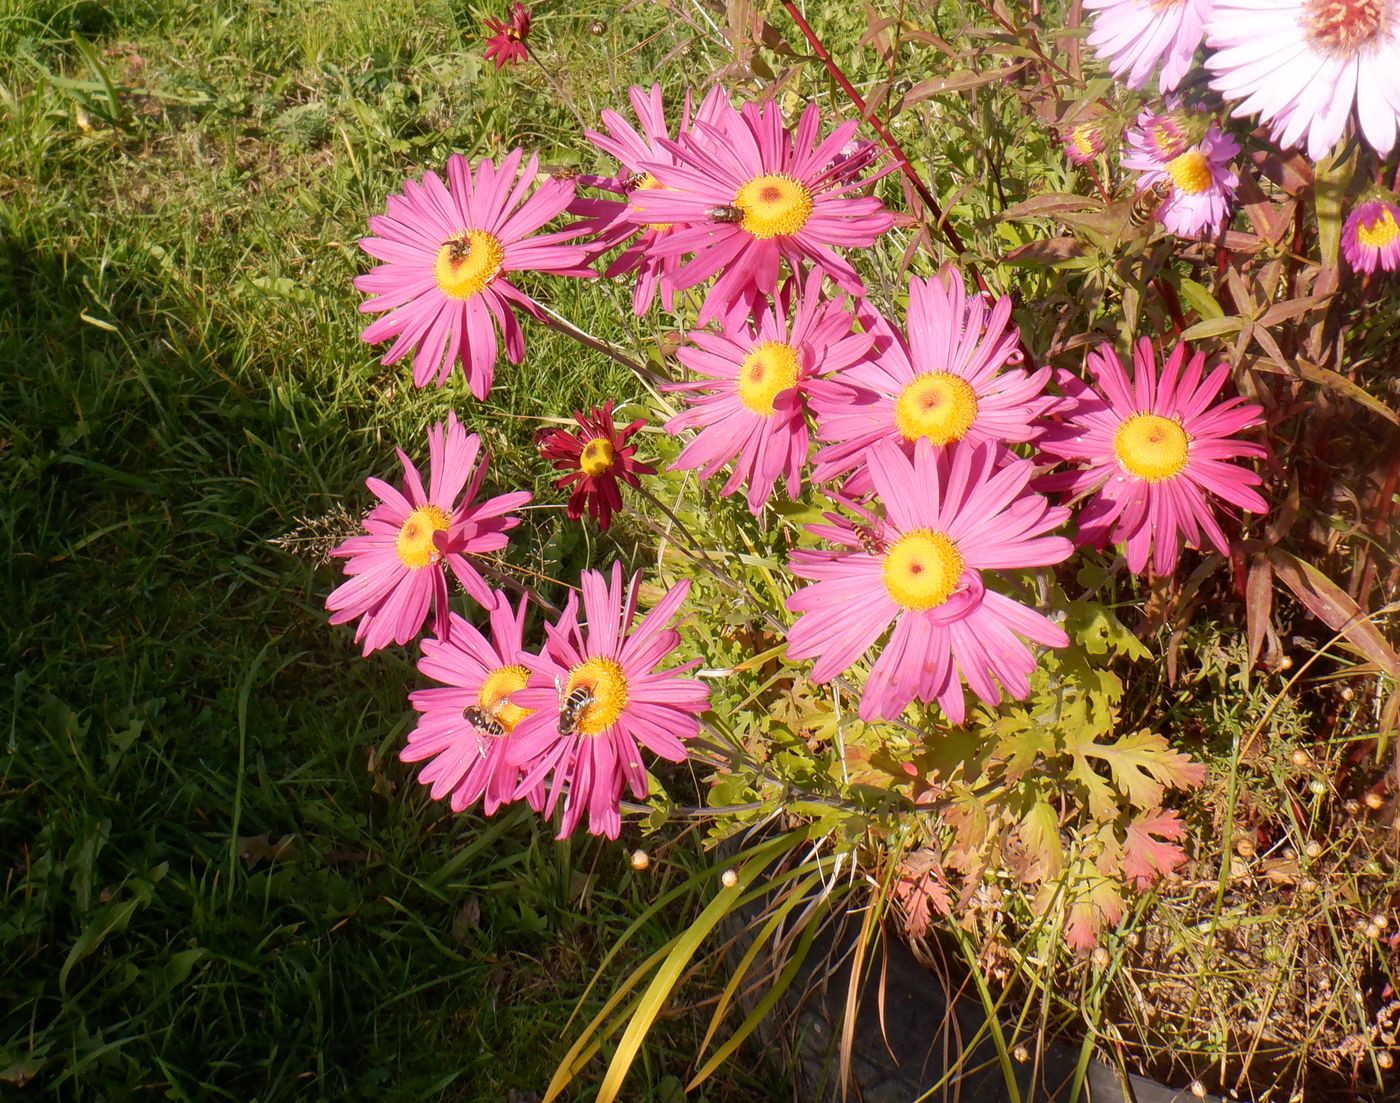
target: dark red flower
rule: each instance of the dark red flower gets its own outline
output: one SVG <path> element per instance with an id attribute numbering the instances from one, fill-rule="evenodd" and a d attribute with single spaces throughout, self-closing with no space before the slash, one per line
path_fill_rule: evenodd
<path id="1" fill-rule="evenodd" d="M 509 22 L 488 18 L 484 22 L 492 33 L 486 40 L 485 58 L 494 60 L 498 70 L 508 64 L 520 63 L 527 59 L 526 41 L 530 30 L 531 16 L 529 10 L 518 0 L 511 6 Z"/>
<path id="2" fill-rule="evenodd" d="M 536 445 L 544 457 L 552 462 L 555 468 L 567 472 L 554 483 L 559 488 L 575 484 L 566 509 L 570 520 L 580 520 L 585 506 L 603 531 L 608 528 L 613 513 L 622 508 L 619 480 L 635 487 L 641 474 L 655 474 L 655 467 L 634 460 L 635 446 L 626 442 L 645 424 L 644 419 L 637 419 L 621 429 L 615 428 L 612 416 L 613 403 L 610 399 L 603 407 L 594 407 L 587 415 L 574 411 L 580 430 L 545 429 L 536 433 Z"/>

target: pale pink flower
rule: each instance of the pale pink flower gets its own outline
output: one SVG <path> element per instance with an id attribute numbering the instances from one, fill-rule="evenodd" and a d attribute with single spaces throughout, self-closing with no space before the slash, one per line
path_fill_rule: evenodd
<path id="1" fill-rule="evenodd" d="M 1121 167 L 1139 172 L 1137 183 L 1140 193 L 1161 186 L 1170 189 L 1156 209 L 1156 217 L 1169 232 L 1184 237 L 1215 233 L 1228 222 L 1238 177 L 1228 164 L 1241 150 L 1234 137 L 1223 133 L 1213 120 L 1198 144 L 1192 144 L 1174 117 L 1144 114 L 1126 134 L 1131 152 L 1121 158 Z"/>
<path id="2" fill-rule="evenodd" d="M 497 357 L 496 327 L 500 328 L 509 360 L 518 364 L 524 356 L 524 336 L 511 306 L 541 318 L 541 309 L 506 277 L 517 271 L 537 271 L 566 276 L 593 276 L 584 247 L 563 243 L 585 231 L 580 225 L 544 235 L 535 232 L 566 209 L 575 195 L 573 183 L 556 179 L 543 180 L 531 193 L 537 177 L 537 159 L 533 156 L 519 173 L 522 150 L 511 151 L 498 168 L 488 159 L 481 160 L 473 174 L 465 158 L 455 154 L 446 161 L 447 185 L 432 171 L 421 182 L 407 181 L 402 194 L 387 197 L 387 214 L 369 219 L 373 235 L 360 240 L 363 251 L 384 262 L 354 280 L 356 287 L 372 296 L 360 305 L 361 312 L 385 314 L 363 330 L 362 339 L 370 343 L 395 339 L 381 361 L 390 365 L 412 351 L 414 385 L 443 384 L 459 362 L 475 397 L 483 400 L 490 391 Z"/>
<path id="3" fill-rule="evenodd" d="M 1214 75 L 1211 85 L 1228 100 L 1239 100 L 1232 113 L 1236 116 L 1257 114 L 1262 122 L 1271 125 L 1274 139 L 1284 146 L 1305 145 L 1310 159 L 1321 160 L 1336 146 L 1354 114 L 1367 145 L 1386 156 L 1395 144 L 1400 108 L 1400 0 L 1216 0 L 1205 30 L 1210 53 L 1205 64 Z"/>
<path id="4" fill-rule="evenodd" d="M 1142 88 L 1160 63 L 1159 91 L 1165 93 L 1175 89 L 1188 71 L 1204 33 L 1204 25 L 1212 7 L 1212 0 L 1084 0 L 1084 7 L 1094 13 L 1092 29 L 1087 41 L 1099 57 L 1108 63 L 1111 73 L 1132 88 Z"/>
<path id="5" fill-rule="evenodd" d="M 361 618 L 354 637 L 367 655 L 391 642 L 404 645 L 416 635 L 431 610 L 435 610 L 435 634 L 449 639 L 447 567 L 470 596 L 485 607 L 494 600 L 490 588 L 467 556 L 497 551 L 507 545 L 506 532 L 517 525 L 520 519 L 506 514 L 531 500 L 529 492 L 514 492 L 474 502 L 486 473 L 487 459 L 474 467 L 482 444 L 476 434 L 467 435 L 453 413 L 428 431 L 430 461 L 428 489 L 424 488 L 418 470 L 402 451 L 398 451 L 405 477 L 402 492 L 373 476 L 366 483 L 380 501 L 363 521 L 366 534 L 347 539 L 329 554 L 346 559 L 345 572 L 350 578 L 331 593 L 325 603 L 334 625 Z"/>
<path id="6" fill-rule="evenodd" d="M 1216 519 L 1209 496 L 1214 495 L 1239 508 L 1258 513 L 1267 512 L 1268 504 L 1253 488 L 1261 483 L 1259 474 L 1226 461 L 1267 455 L 1263 447 L 1232 435 L 1261 422 L 1261 407 L 1237 397 L 1213 404 L 1229 377 L 1229 365 L 1219 364 L 1203 382 L 1205 355 L 1197 352 L 1186 365 L 1187 345 L 1179 344 L 1163 366 L 1159 380 L 1152 341 L 1142 337 L 1134 349 L 1134 379 L 1130 381 L 1115 351 L 1108 345 L 1088 356 L 1088 364 L 1101 389 L 1091 389 L 1067 370 L 1060 373 L 1059 384 L 1076 405 L 1067 422 L 1048 432 L 1038 445 L 1043 452 L 1084 466 L 1043 478 L 1040 487 L 1066 491 L 1075 499 L 1094 496 L 1077 514 L 1079 542 L 1101 548 L 1111 543 L 1126 543 L 1127 566 L 1135 573 L 1143 573 L 1150 555 L 1157 574 L 1174 571 L 1183 545 L 1202 548 L 1202 533 L 1222 555 L 1229 555 L 1229 542 Z"/>
<path id="7" fill-rule="evenodd" d="M 451 639 L 424 638 L 418 671 L 443 685 L 412 691 L 408 699 L 420 716 L 399 756 L 406 764 L 429 760 L 419 773 L 419 782 L 431 786 L 430 795 L 435 800 L 447 797 L 453 812 L 461 812 L 484 798 L 483 811 L 488 816 L 518 795 L 521 767 L 507 760 L 506 750 L 517 726 L 530 712 L 514 702 L 514 695 L 526 685 L 529 670 L 523 665 L 523 627 L 528 606 L 523 598 L 513 613 L 505 596 L 494 592 L 489 607 L 490 639 L 455 613 L 450 614 Z M 537 811 L 543 806 L 543 789 L 537 786 L 525 795 Z"/>
<path id="8" fill-rule="evenodd" d="M 532 674 L 528 683 L 512 700 L 533 712 L 515 728 L 508 755 L 525 769 L 520 789 L 528 791 L 552 775 L 544 811 L 551 816 L 561 796 L 567 793 L 558 837 L 569 836 L 587 813 L 589 832 L 616 839 L 621 827 L 620 802 L 624 786 L 640 801 L 648 795 L 647 769 L 640 751 L 643 747 L 667 761 L 678 762 L 686 758 L 685 742 L 698 734 L 698 717 L 708 706 L 708 688 L 684 674 L 699 664 L 697 660 L 661 669 L 679 643 L 679 634 L 666 626 L 686 598 L 688 581 L 676 585 L 635 625 L 640 575 L 635 575 L 624 590 L 621 565 L 614 562 L 610 583 L 601 572 L 583 571 L 581 581 L 585 622 L 579 625 L 577 595 L 571 594 L 557 624 L 546 626 L 546 643 L 540 655 L 522 658 Z"/>
<path id="9" fill-rule="evenodd" d="M 813 481 L 824 482 L 848 476 L 842 491 L 850 495 L 867 494 L 872 485 L 865 467 L 865 455 L 876 441 L 894 442 L 912 457 L 915 441 L 922 439 L 939 448 L 990 441 L 1001 445 L 1031 441 L 1041 432 L 1037 421 L 1058 405 L 1059 400 L 1044 393 L 1053 373 L 1048 366 L 1032 372 L 1008 365 L 1020 363 L 1017 328 L 1010 323 L 1012 302 L 1004 296 L 990 308 L 982 295 L 967 296 L 960 271 L 951 268 L 927 280 L 911 279 L 905 334 L 870 310 L 861 319 L 876 341 L 868 357 L 833 379 L 812 384 L 811 405 L 817 420 L 817 437 L 828 444 L 814 456 Z"/>
<path id="10" fill-rule="evenodd" d="M 666 430 L 674 434 L 699 427 L 700 433 L 684 447 L 671 467 L 681 470 L 699 468 L 703 477 L 711 477 L 725 464 L 734 460 L 733 472 L 720 493 L 728 495 L 747 482 L 749 509 L 757 515 L 781 478 L 789 498 L 797 497 L 809 445 L 805 395 L 818 375 L 843 372 L 863 357 L 871 344 L 871 335 L 852 332 L 853 317 L 840 302 L 824 299 L 820 292 L 821 275 L 813 272 L 792 306 L 782 294 L 751 323 L 730 316 L 722 332 L 695 330 L 677 355 L 699 380 L 666 385 L 665 390 L 687 392 L 688 409 L 667 421 Z"/>
<path id="11" fill-rule="evenodd" d="M 657 179 L 659 187 L 632 195 L 636 222 L 673 225 L 674 229 L 653 247 L 661 257 L 696 254 L 673 274 L 674 288 L 682 291 L 717 276 L 699 313 L 699 325 L 777 291 L 783 262 L 800 278 L 810 264 L 853 295 L 862 295 L 865 287 L 851 264 L 836 252 L 834 247 L 867 247 L 893 226 L 893 218 L 877 198 L 849 195 L 866 181 L 846 179 L 838 156 L 857 131 L 858 121 L 844 122 L 824 139 L 819 139 L 820 110 L 809 102 L 793 132 L 786 127 L 776 102 L 724 109 L 716 122 L 697 120 L 685 142 L 660 141 L 672 159 L 643 165 Z"/>
<path id="12" fill-rule="evenodd" d="M 982 572 L 1044 566 L 1064 561 L 1073 551 L 1067 538 L 1049 535 L 1067 519 L 1069 511 L 1026 489 L 1035 469 L 1030 461 L 999 456 L 994 444 L 962 445 L 941 454 L 920 437 L 911 456 L 884 440 L 870 447 L 869 470 L 884 516 L 878 517 L 852 505 L 861 522 L 828 513 L 829 524 L 808 528 L 839 548 L 833 551 L 796 549 L 789 563 L 794 574 L 811 582 L 788 598 L 787 609 L 800 615 L 788 634 L 790 659 L 816 658 L 811 678 L 824 683 L 855 664 L 890 630 L 865 682 L 859 710 L 861 719 L 896 718 L 913 699 L 938 703 L 954 725 L 965 720 L 964 682 L 987 704 L 996 705 L 1003 689 L 1014 698 L 1025 698 L 1036 659 L 1024 640 L 1058 648 L 1069 644 L 1065 633 L 1041 614 L 989 588 Z"/>

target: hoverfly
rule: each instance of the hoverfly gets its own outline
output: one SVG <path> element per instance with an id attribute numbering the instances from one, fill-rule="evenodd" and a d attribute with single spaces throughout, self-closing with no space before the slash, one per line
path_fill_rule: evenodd
<path id="1" fill-rule="evenodd" d="M 741 222 L 746 217 L 743 209 L 734 205 L 710 207 L 706 212 L 707 216 L 717 222 L 733 224 Z"/>
<path id="2" fill-rule="evenodd" d="M 504 728 L 494 711 L 485 709 L 474 705 L 468 705 L 463 710 L 463 718 L 477 730 L 487 735 L 498 737 L 504 734 Z"/>
<path id="3" fill-rule="evenodd" d="M 471 254 L 471 245 L 467 234 L 449 239 L 445 244 L 448 249 L 448 261 L 455 266 L 466 261 Z"/>
<path id="4" fill-rule="evenodd" d="M 594 700 L 592 689 L 587 686 L 579 686 L 571 691 L 565 699 L 561 707 L 557 728 L 558 732 L 561 736 L 577 735 L 582 714 Z"/>
<path id="5" fill-rule="evenodd" d="M 1142 228 L 1154 217 L 1162 204 L 1170 194 L 1173 185 L 1168 181 L 1164 180 L 1136 195 L 1129 213 L 1129 225 L 1136 229 Z"/>
<path id="6" fill-rule="evenodd" d="M 582 170 L 576 165 L 548 164 L 539 166 L 541 174 L 551 179 L 570 181 L 577 179 L 581 174 Z"/>
<path id="7" fill-rule="evenodd" d="M 852 524 L 853 529 L 860 542 L 861 547 L 868 555 L 882 555 L 886 550 L 885 541 L 869 526 L 861 524 Z"/>
<path id="8" fill-rule="evenodd" d="M 621 189 L 625 192 L 630 192 L 638 188 L 646 178 L 648 174 L 644 172 L 638 171 L 629 174 L 621 178 L 619 182 Z"/>

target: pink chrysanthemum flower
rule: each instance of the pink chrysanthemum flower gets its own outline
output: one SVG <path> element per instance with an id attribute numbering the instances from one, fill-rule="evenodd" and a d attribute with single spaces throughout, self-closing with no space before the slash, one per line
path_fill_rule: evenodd
<path id="1" fill-rule="evenodd" d="M 673 229 L 669 224 L 639 226 L 629 201 L 593 200 L 576 201 L 572 211 L 588 216 L 596 247 L 605 250 L 634 237 L 603 273 L 609 278 L 636 272 L 632 309 L 638 317 L 650 308 L 659 287 L 665 310 L 674 310 L 673 274 L 681 265 L 680 255 L 661 255 L 655 245 Z M 653 85 L 649 93 L 634 85 L 628 93 L 641 128 L 640 134 L 618 113 L 606 109 L 601 116 L 608 133 L 585 131 L 587 139 L 619 162 L 623 170 L 616 180 L 590 180 L 627 196 L 661 187 L 656 177 L 642 166 L 659 162 L 675 164 L 675 157 L 661 142 L 670 137 L 659 85 Z M 704 97 L 694 118 L 715 124 L 730 107 L 721 88 L 717 85 Z M 675 139 L 682 143 L 703 141 L 693 132 L 690 99 L 687 93 Z"/>
<path id="2" fill-rule="evenodd" d="M 1151 341 L 1143 337 L 1134 348 L 1134 381 L 1130 381 L 1116 353 L 1108 345 L 1089 355 L 1088 364 L 1102 391 L 1093 390 L 1067 371 L 1060 373 L 1059 385 L 1077 405 L 1067 423 L 1047 433 L 1038 445 L 1044 453 L 1087 466 L 1041 479 L 1042 488 L 1067 491 L 1075 497 L 1097 496 L 1077 514 L 1080 542 L 1098 547 L 1125 541 L 1128 566 L 1135 573 L 1143 573 L 1150 555 L 1157 574 L 1174 571 L 1183 544 L 1200 549 L 1202 532 L 1221 554 L 1229 554 L 1229 543 L 1216 520 L 1208 495 L 1214 495 L 1241 509 L 1263 514 L 1269 506 L 1253 488 L 1262 482 L 1258 474 L 1225 461 L 1265 456 L 1264 447 L 1231 436 L 1260 422 L 1262 409 L 1237 397 L 1212 405 L 1229 377 L 1229 366 L 1221 364 L 1202 382 L 1206 356 L 1197 352 L 1182 370 L 1188 348 L 1180 343 L 1163 366 L 1159 380 Z"/>
<path id="3" fill-rule="evenodd" d="M 388 196 L 386 215 L 370 217 L 371 235 L 359 243 L 367 254 L 385 262 L 355 279 L 356 287 L 372 296 L 359 306 L 363 313 L 385 313 L 364 330 L 361 338 L 370 343 L 396 338 L 381 360 L 390 365 L 412 351 L 414 385 L 443 384 L 459 361 L 475 396 L 483 400 L 490 391 L 497 355 L 496 325 L 500 328 L 510 362 L 519 364 L 524 354 L 524 335 L 511 309 L 512 304 L 539 318 L 541 309 L 507 279 L 508 273 L 530 270 L 568 276 L 592 276 L 583 247 L 561 244 L 583 232 L 578 226 L 547 234 L 534 233 L 569 206 L 575 189 L 571 182 L 549 178 L 529 192 L 537 177 L 537 160 L 533 155 L 517 177 L 522 151 L 514 150 L 497 167 L 488 158 L 479 162 L 474 177 L 465 158 L 454 154 L 446 164 L 447 184 L 431 171 L 420 182 L 406 181 L 403 194 Z"/>
<path id="4" fill-rule="evenodd" d="M 491 589 L 466 556 L 499 550 L 507 545 L 506 532 L 519 523 L 519 518 L 505 515 L 531 500 L 529 492 L 515 492 L 473 502 L 487 471 L 486 458 L 474 469 L 481 444 L 477 434 L 467 435 L 454 414 L 428 431 L 430 460 L 429 485 L 425 492 L 418 470 L 400 449 L 405 478 L 402 492 L 373 476 L 366 483 L 380 501 L 363 521 L 366 534 L 347 539 L 329 554 L 348 560 L 344 570 L 350 579 L 334 590 L 325 601 L 334 625 L 361 618 L 354 637 L 367 655 L 391 642 L 403 645 L 415 636 L 432 608 L 435 612 L 435 633 L 444 639 L 450 636 L 445 565 L 474 600 L 487 607 L 493 601 Z"/>
<path id="5" fill-rule="evenodd" d="M 1239 176 L 1229 168 L 1229 161 L 1241 151 L 1236 139 L 1223 133 L 1213 120 L 1199 143 L 1192 145 L 1182 129 L 1172 117 L 1144 114 L 1126 134 L 1131 152 L 1120 160 L 1123 167 L 1138 172 L 1138 191 L 1149 191 L 1163 184 L 1171 189 L 1157 208 L 1156 217 L 1169 232 L 1184 237 L 1216 233 L 1228 219 Z"/>
<path id="6" fill-rule="evenodd" d="M 1107 138 L 1100 124 L 1093 122 L 1084 122 L 1076 125 L 1064 134 L 1062 141 L 1065 154 L 1068 160 L 1075 165 L 1084 165 L 1092 162 L 1103 152 L 1107 145 Z"/>
<path id="7" fill-rule="evenodd" d="M 636 222 L 674 225 L 673 231 L 654 245 L 661 257 L 696 254 L 675 272 L 673 286 L 681 291 L 718 275 L 699 313 L 699 325 L 724 314 L 734 305 L 776 292 L 783 259 L 798 276 L 809 263 L 854 295 L 864 294 L 864 285 L 852 266 L 832 248 L 870 246 L 894 221 L 877 198 L 847 195 L 866 181 L 844 181 L 838 156 L 857 131 L 858 121 L 845 122 L 819 141 L 819 108 L 809 103 L 792 133 L 785 126 L 776 102 L 725 109 L 715 123 L 697 119 L 688 142 L 660 141 L 675 161 L 657 161 L 644 166 L 660 182 L 658 188 L 633 194 Z"/>
<path id="8" fill-rule="evenodd" d="M 922 439 L 937 447 L 986 442 L 1005 444 L 1031 441 L 1041 432 L 1037 421 L 1058 405 L 1059 400 L 1043 393 L 1053 374 L 1048 367 L 1032 372 L 1006 366 L 1019 360 L 1018 329 L 1010 324 L 1012 301 L 1004 296 L 989 310 L 982 295 L 967 296 L 959 270 L 949 269 L 929 280 L 910 280 L 906 336 L 873 311 L 861 318 L 876 341 L 869 357 L 834 379 L 813 384 L 811 404 L 817 420 L 817 437 L 828 444 L 814 456 L 813 481 L 827 482 L 850 474 L 842 490 L 849 495 L 863 495 L 872 489 L 864 458 L 876 441 L 894 442 L 912 456 L 915 442 Z"/>
<path id="9" fill-rule="evenodd" d="M 1211 86 L 1229 100 L 1240 100 L 1233 115 L 1259 114 L 1260 121 L 1271 125 L 1274 139 L 1286 147 L 1305 143 L 1309 158 L 1320 161 L 1341 139 L 1353 109 L 1366 142 L 1381 155 L 1388 154 L 1395 143 L 1400 104 L 1400 0 L 1216 0 L 1206 28 Z"/>
<path id="10" fill-rule="evenodd" d="M 1174 90 L 1188 71 L 1203 37 L 1205 21 L 1212 9 L 1212 0 L 1085 0 L 1084 7 L 1094 12 L 1093 28 L 1087 40 L 1098 56 L 1107 62 L 1113 75 L 1132 88 L 1142 88 L 1160 62 L 1159 90 L 1164 93 Z"/>
<path id="11" fill-rule="evenodd" d="M 503 21 L 492 18 L 485 18 L 487 29 L 492 32 L 486 39 L 485 59 L 494 61 L 498 70 L 509 64 L 520 64 L 529 57 L 526 44 L 531 26 L 531 13 L 522 3 L 516 0 L 511 7 L 509 21 Z"/>
<path id="12" fill-rule="evenodd" d="M 1400 265 L 1400 208 L 1387 200 L 1373 198 L 1358 205 L 1347 218 L 1342 228 L 1341 243 L 1343 252 L 1350 266 L 1356 271 L 1370 274 L 1379 267 L 1388 272 L 1393 271 Z"/>
<path id="13" fill-rule="evenodd" d="M 430 760 L 419 773 L 419 782 L 431 786 L 430 795 L 435 800 L 447 797 L 453 812 L 461 812 L 483 798 L 486 816 L 518 796 L 521 767 L 507 760 L 506 749 L 517 726 L 530 712 L 514 702 L 514 694 L 525 687 L 529 672 L 522 662 L 525 599 L 513 613 L 504 595 L 496 593 L 489 608 L 490 639 L 458 615 L 451 614 L 451 640 L 424 639 L 418 671 L 443 685 L 414 691 L 408 697 L 420 717 L 399 757 L 408 764 Z M 538 786 L 524 795 L 537 810 L 542 807 L 544 791 Z"/>
<path id="14" fill-rule="evenodd" d="M 1047 646 L 1067 646 L 1066 633 L 1040 614 L 986 587 L 982 571 L 1043 566 L 1064 561 L 1074 550 L 1066 538 L 1048 535 L 1068 518 L 1068 511 L 1027 490 L 1035 465 L 1013 457 L 1000 463 L 994 445 L 960 446 L 942 454 L 920 438 L 911 457 L 895 445 L 881 441 L 870 449 L 869 470 L 886 515 L 882 519 L 863 513 L 860 525 L 829 513 L 830 525 L 809 526 L 812 532 L 841 547 L 835 551 L 795 550 L 789 563 L 794 574 L 812 582 L 789 597 L 786 608 L 801 615 L 788 633 L 790 658 L 816 658 L 812 679 L 826 682 L 856 662 L 893 626 L 866 680 L 859 711 L 861 719 L 896 718 L 911 700 L 936 701 L 955 725 L 965 718 L 964 682 L 988 705 L 1000 701 L 999 683 L 1012 697 L 1026 697 L 1036 660 L 1023 638 Z"/>
<path id="15" fill-rule="evenodd" d="M 870 335 L 852 333 L 852 317 L 841 303 L 820 296 L 821 275 L 810 274 L 794 306 L 785 305 L 783 294 L 750 325 L 731 317 L 720 334 L 698 329 L 690 334 L 691 345 L 677 351 L 683 364 L 702 378 L 696 381 L 666 385 L 666 390 L 688 392 L 689 409 L 666 422 L 666 430 L 672 434 L 699 427 L 700 433 L 682 449 L 672 469 L 698 469 L 708 479 L 732 459 L 735 466 L 721 493 L 727 496 L 747 481 L 749 509 L 758 515 L 781 477 L 791 499 L 797 496 L 808 448 L 805 394 L 818 374 L 843 372 L 863 357 L 871 344 Z"/>
<path id="16" fill-rule="evenodd" d="M 586 624 L 579 626 L 576 597 L 572 593 L 557 625 L 546 626 L 546 644 L 540 656 L 524 656 L 531 673 L 529 684 L 512 699 L 532 712 L 516 728 L 509 752 L 511 759 L 526 768 L 521 790 L 528 790 L 553 774 L 544 814 L 551 815 L 561 795 L 567 790 L 559 837 L 569 836 L 587 812 L 589 832 L 615 839 L 620 831 L 620 798 L 625 784 L 639 801 L 648 795 L 648 780 L 640 749 L 644 747 L 669 762 L 685 759 L 684 741 L 698 734 L 698 715 L 708 707 L 708 688 L 683 674 L 698 665 L 698 660 L 665 669 L 657 669 L 679 643 L 679 634 L 666 626 L 688 593 L 688 581 L 676 585 L 634 626 L 640 575 L 634 576 L 624 591 L 621 564 L 614 563 L 610 584 L 600 571 L 583 571 L 581 581 Z"/>
<path id="17" fill-rule="evenodd" d="M 637 419 L 620 429 L 615 427 L 612 415 L 613 402 L 610 398 L 603 407 L 595 407 L 586 415 L 577 411 L 573 414 L 580 428 L 575 432 L 559 429 L 545 429 L 536 434 L 536 445 L 555 468 L 567 472 L 553 484 L 558 488 L 573 486 L 567 506 L 569 520 L 580 520 L 586 508 L 604 532 L 608 529 L 613 513 L 623 509 L 619 482 L 638 487 L 640 474 L 655 474 L 655 468 L 635 459 L 636 445 L 628 442 L 645 424 L 645 419 Z"/>

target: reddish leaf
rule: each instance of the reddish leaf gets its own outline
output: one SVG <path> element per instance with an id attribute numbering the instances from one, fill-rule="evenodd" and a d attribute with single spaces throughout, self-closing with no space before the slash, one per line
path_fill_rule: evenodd
<path id="1" fill-rule="evenodd" d="M 1329 627 L 1343 635 L 1357 650 L 1392 678 L 1400 678 L 1400 658 L 1369 617 L 1344 590 L 1313 565 L 1277 547 L 1271 547 L 1266 553 L 1278 578 L 1286 584 L 1304 606 Z"/>
<path id="2" fill-rule="evenodd" d="M 1268 560 L 1262 556 L 1255 556 L 1251 564 L 1246 585 L 1246 608 L 1248 651 L 1248 664 L 1253 665 L 1259 657 L 1271 617 L 1273 592 L 1273 574 Z"/>
<path id="3" fill-rule="evenodd" d="M 1128 825 L 1124 842 L 1121 863 L 1123 874 L 1136 889 L 1144 889 L 1186 861 L 1185 851 L 1174 841 L 1184 838 L 1185 827 L 1176 811 L 1158 809 L 1139 816 Z"/>

